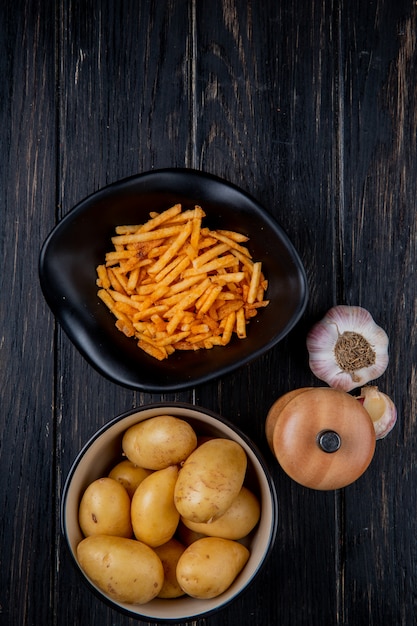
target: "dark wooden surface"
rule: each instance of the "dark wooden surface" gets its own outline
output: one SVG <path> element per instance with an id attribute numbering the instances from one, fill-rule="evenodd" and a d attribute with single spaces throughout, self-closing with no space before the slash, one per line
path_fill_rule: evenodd
<path id="1" fill-rule="evenodd" d="M 78 450 L 95 430 L 119 412 L 162 398 L 190 401 L 216 410 L 245 430 L 264 451 L 276 484 L 280 506 L 279 532 L 271 559 L 251 589 L 220 614 L 194 622 L 198 626 L 248 625 L 265 626 L 410 626 L 417 623 L 417 470 L 416 279 L 417 95 L 416 2 L 409 0 L 209 0 L 86 0 L 2 1 L 0 11 L 0 205 L 1 209 L 0 470 L 0 623 L 6 625 L 124 625 L 137 623 L 104 606 L 78 581 L 59 532 L 59 506 L 63 481 Z M 43 299 L 37 277 L 39 247 L 53 226 L 83 197 L 120 178 L 153 168 L 194 167 L 226 178 L 254 195 L 281 223 L 300 252 L 308 277 L 311 297 L 303 319 L 285 341 L 262 358 L 224 379 L 181 393 L 162 396 L 132 392 L 105 381 L 78 354 L 56 324 Z M 267 450 L 263 430 L 266 413 L 277 396 L 292 388 L 319 383 L 309 372 L 305 343 L 307 329 L 335 303 L 358 304 L 368 308 L 391 337 L 391 363 L 378 385 L 396 400 L 399 422 L 387 439 L 378 443 L 372 466 L 355 484 L 339 492 L 317 492 L 300 487 L 284 475 Z"/>

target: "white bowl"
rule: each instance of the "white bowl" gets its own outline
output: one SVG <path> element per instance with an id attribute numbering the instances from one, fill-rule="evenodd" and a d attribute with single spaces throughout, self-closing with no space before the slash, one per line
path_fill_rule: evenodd
<path id="1" fill-rule="evenodd" d="M 247 588 L 257 575 L 273 546 L 277 528 L 277 500 L 275 488 L 260 452 L 244 433 L 226 420 L 207 409 L 184 403 L 158 403 L 132 410 L 116 417 L 99 430 L 85 445 L 74 461 L 64 486 L 61 507 L 61 527 L 74 562 L 83 579 L 100 598 L 111 606 L 132 617 L 158 621 L 171 621 L 175 622 L 194 619 L 223 608 Z M 193 426 L 197 434 L 223 437 L 237 441 L 244 449 L 248 457 L 247 484 L 257 495 L 261 503 L 261 515 L 259 523 L 250 536 L 248 546 L 251 554 L 245 567 L 229 588 L 221 595 L 212 599 L 196 599 L 186 596 L 174 599 L 155 599 L 146 604 L 136 605 L 117 602 L 107 596 L 88 579 L 79 566 L 76 555 L 76 547 L 83 537 L 78 520 L 78 509 L 82 493 L 93 480 L 107 475 L 109 471 L 121 458 L 121 442 L 123 433 L 133 424 L 162 414 L 168 414 L 183 418 Z"/>

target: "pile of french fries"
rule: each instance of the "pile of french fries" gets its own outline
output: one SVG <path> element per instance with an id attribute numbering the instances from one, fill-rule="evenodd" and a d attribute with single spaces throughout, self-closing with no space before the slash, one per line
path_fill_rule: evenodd
<path id="1" fill-rule="evenodd" d="M 268 283 L 262 272 L 261 262 L 254 262 L 245 244 L 249 237 L 232 231 L 211 230 L 201 225 L 205 214 L 200 206 L 184 211 L 181 204 L 177 204 L 160 213 L 150 212 L 150 219 L 142 225 L 117 226 L 112 242 L 114 249 L 105 255 L 105 262 L 97 267 L 98 295 L 116 318 L 116 327 L 127 336 L 136 338 L 139 348 L 158 360 L 165 359 L 176 350 L 210 349 L 216 346 L 227 346 L 234 332 L 240 340 L 246 337 L 248 321 L 257 314 L 259 308 L 267 306 L 269 301 L 264 298 Z"/>

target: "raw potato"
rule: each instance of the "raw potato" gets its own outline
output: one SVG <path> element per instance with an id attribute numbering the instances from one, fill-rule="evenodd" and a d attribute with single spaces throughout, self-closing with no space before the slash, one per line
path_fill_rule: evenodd
<path id="1" fill-rule="evenodd" d="M 138 423 L 124 432 L 122 447 L 126 459 L 114 465 L 107 477 L 96 480 L 87 488 L 80 501 L 79 514 L 80 528 L 86 536 L 77 546 L 78 562 L 88 578 L 109 597 L 119 602 L 145 604 L 156 597 L 168 599 L 187 595 L 197 598 L 214 598 L 228 588 L 245 565 L 249 557 L 248 535 L 259 520 L 260 505 L 254 494 L 243 486 L 247 465 L 245 449 L 235 441 L 214 437 L 197 437 L 192 427 L 182 419 L 167 415 L 161 415 Z"/>
<path id="2" fill-rule="evenodd" d="M 153 471 L 151 470 L 140 467 L 128 460 L 124 460 L 119 463 L 110 471 L 109 476 L 120 482 L 125 487 L 131 499 L 137 487 L 142 481 L 146 477 Z"/>
<path id="3" fill-rule="evenodd" d="M 240 444 L 231 440 L 221 438 L 217 438 L 205 442 L 196 449 L 186 460 L 179 473 L 175 489 L 175 504 L 182 517 L 195 522 L 207 522 L 223 515 L 240 492 L 245 476 L 247 461 L 246 453 Z"/>
<path id="4" fill-rule="evenodd" d="M 244 486 L 241 491 L 224 514 L 211 522 L 207 523 L 198 523 L 182 518 L 182 523 L 191 530 L 204 535 L 218 537 L 235 540 L 241 539 L 249 534 L 256 525 L 260 517 L 260 505 L 258 500 L 254 494 Z"/>
<path id="5" fill-rule="evenodd" d="M 249 550 L 244 546 L 237 542 L 226 539 L 214 537 L 205 537 L 191 544 L 185 551 L 179 559 L 176 572 L 178 581 L 185 593 L 195 598 L 204 599 L 214 598 L 228 589 L 245 565 L 250 555 Z"/>
<path id="6" fill-rule="evenodd" d="M 174 503 L 174 490 L 178 475 L 178 469 L 175 465 L 164 469 L 155 471 L 149 476 L 143 480 L 136 490 L 131 503 L 131 517 L 133 529 L 136 538 L 152 547 L 160 546 L 170 540 L 176 531 L 179 520 L 179 514 Z"/>
<path id="7" fill-rule="evenodd" d="M 103 477 L 92 482 L 85 491 L 82 497 L 79 508 L 79 523 L 82 531 L 85 536 L 96 535 L 111 535 L 128 538 L 132 536 L 132 528 L 130 512 L 131 500 L 126 490 L 117 480 L 107 477 Z"/>
<path id="8" fill-rule="evenodd" d="M 161 590 L 158 595 L 159 598 L 175 598 L 184 595 L 184 592 L 178 583 L 176 576 L 176 569 L 179 558 L 185 550 L 185 546 L 183 545 L 177 540 L 173 538 L 168 542 L 154 549 L 161 560 L 164 570 L 164 583 Z"/>
<path id="9" fill-rule="evenodd" d="M 197 446 L 197 437 L 191 425 L 179 418 L 167 415 L 161 415 L 140 422 L 130 427 L 123 436 L 122 447 L 127 458 L 138 466 L 153 470 L 159 470 L 183 462 Z"/>
<path id="10" fill-rule="evenodd" d="M 77 556 L 81 568 L 94 584 L 116 601 L 137 604 L 143 604 L 148 602 L 158 595 L 162 587 L 164 579 L 164 570 L 160 559 L 151 548 L 136 540 L 105 535 L 97 535 L 82 540 L 77 547 Z"/>

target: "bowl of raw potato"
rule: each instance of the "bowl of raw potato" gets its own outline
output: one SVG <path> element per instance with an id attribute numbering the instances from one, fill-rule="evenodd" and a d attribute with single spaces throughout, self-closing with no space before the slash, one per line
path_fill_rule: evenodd
<path id="1" fill-rule="evenodd" d="M 277 525 L 277 501 L 275 489 L 264 460 L 254 443 L 234 425 L 207 409 L 184 403 L 157 403 L 132 410 L 116 417 L 100 429 L 85 445 L 73 463 L 64 486 L 61 507 L 62 531 L 76 568 L 91 591 L 110 606 L 132 617 L 161 622 L 176 622 L 194 619 L 222 609 L 249 587 L 262 568 L 273 547 Z"/>

